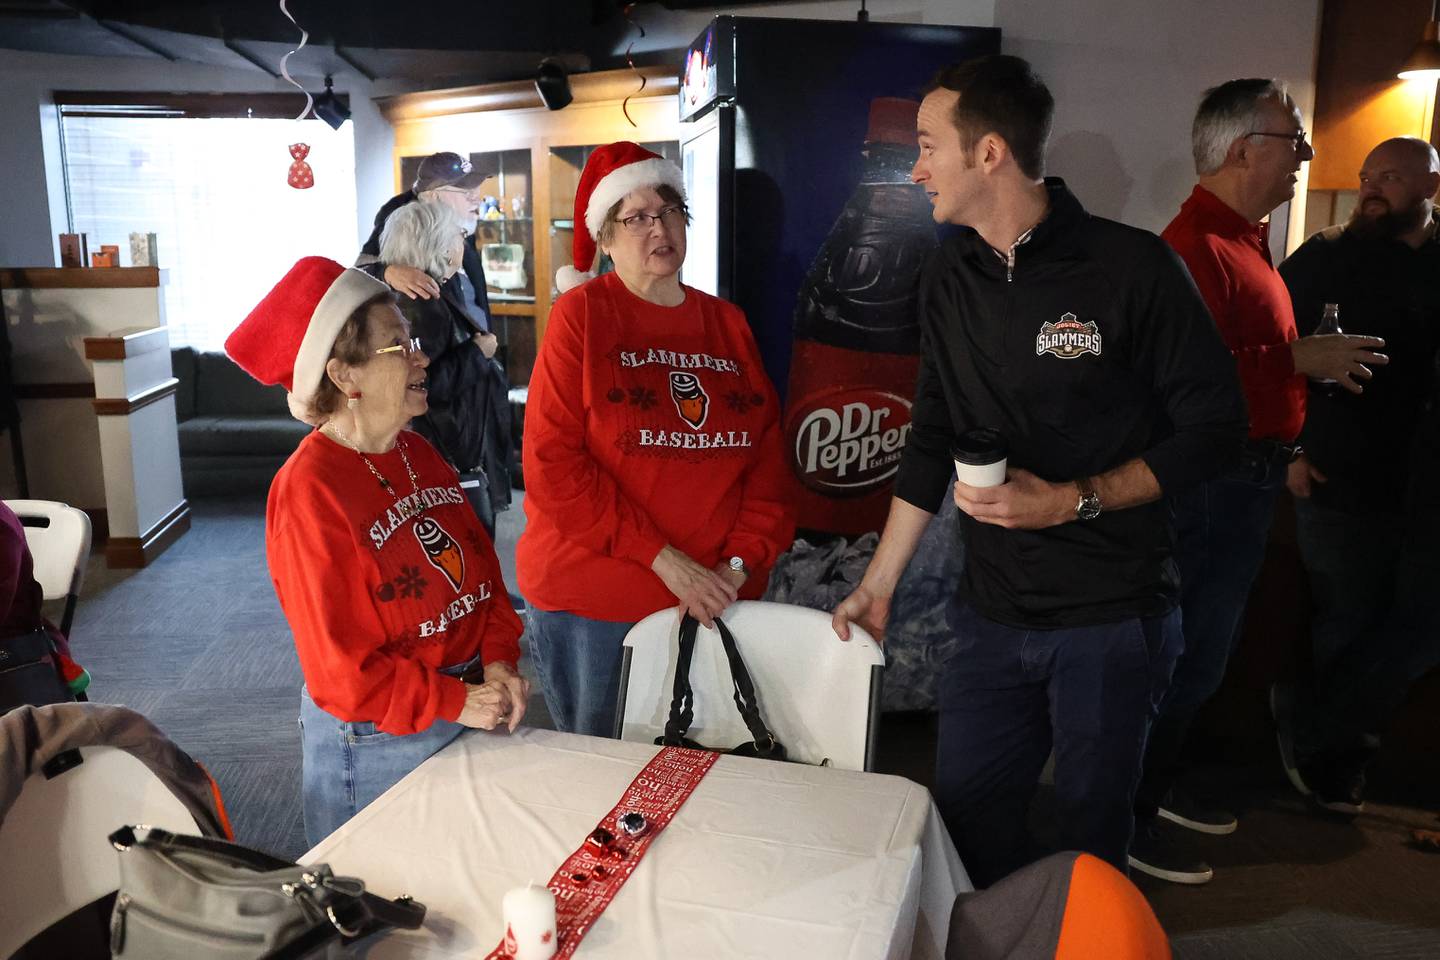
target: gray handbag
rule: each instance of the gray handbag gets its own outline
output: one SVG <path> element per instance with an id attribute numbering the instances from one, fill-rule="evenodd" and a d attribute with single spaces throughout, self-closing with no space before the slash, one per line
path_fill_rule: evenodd
<path id="1" fill-rule="evenodd" d="M 302 960 L 337 960 L 349 956 L 351 944 L 391 927 L 417 929 L 424 919 L 425 907 L 405 896 L 392 902 L 366 892 L 362 880 L 334 876 L 326 865 L 302 866 L 223 840 L 173 834 L 157 828 L 124 826 L 108 837 L 120 854 L 122 880 L 111 920 L 111 956 L 151 960 Z"/>

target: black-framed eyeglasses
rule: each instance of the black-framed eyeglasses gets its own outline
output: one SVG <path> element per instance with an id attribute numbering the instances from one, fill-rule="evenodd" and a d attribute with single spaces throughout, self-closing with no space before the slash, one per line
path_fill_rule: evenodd
<path id="1" fill-rule="evenodd" d="M 421 340 L 417 337 L 413 337 L 401 343 L 375 350 L 376 355 L 398 352 L 406 359 L 410 359 L 421 352 Z"/>
<path id="2" fill-rule="evenodd" d="M 663 223 L 672 227 L 685 222 L 685 207 L 671 205 L 664 208 L 657 214 L 638 213 L 624 218 L 618 218 L 614 221 L 623 227 L 629 232 L 635 234 L 643 234 L 649 231 L 652 223 Z"/>
<path id="3" fill-rule="evenodd" d="M 1295 134 L 1260 131 L 1251 131 L 1246 134 L 1247 137 L 1258 136 L 1285 139 L 1291 141 L 1293 149 L 1298 152 L 1307 141 L 1307 132 L 1302 130 Z"/>

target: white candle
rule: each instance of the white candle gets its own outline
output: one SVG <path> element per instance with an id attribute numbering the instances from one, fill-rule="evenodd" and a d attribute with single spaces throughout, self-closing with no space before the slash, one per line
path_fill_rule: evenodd
<path id="1" fill-rule="evenodd" d="M 505 948 L 517 960 L 549 960 L 556 953 L 557 945 L 555 897 L 549 889 L 532 883 L 506 892 L 503 901 L 503 914 L 506 925 Z"/>

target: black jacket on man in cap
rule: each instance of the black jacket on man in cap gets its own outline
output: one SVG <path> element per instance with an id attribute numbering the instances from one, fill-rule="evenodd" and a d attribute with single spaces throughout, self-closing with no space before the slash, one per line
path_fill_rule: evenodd
<path id="1" fill-rule="evenodd" d="M 957 435 L 971 428 L 994 427 L 1009 443 L 1008 466 L 1023 468 L 1050 482 L 1068 482 L 1101 474 L 1137 457 L 1144 460 L 1166 495 L 1215 475 L 1237 454 L 1247 432 L 1247 415 L 1235 365 L 1187 271 L 1169 247 L 1156 235 L 1088 214 L 1059 178 L 1046 178 L 1050 212 L 1015 251 L 1012 267 L 971 228 L 960 228 L 936 250 L 920 282 L 922 360 L 909 437 L 896 482 L 896 496 L 930 513 L 940 508 L 952 472 L 951 443 Z M 1178 578 L 1167 504 L 1161 500 L 1041 530 L 1009 530 L 961 515 L 965 562 L 960 596 L 989 620 L 1024 629 L 1051 629 L 1161 616 L 1178 602 Z"/>

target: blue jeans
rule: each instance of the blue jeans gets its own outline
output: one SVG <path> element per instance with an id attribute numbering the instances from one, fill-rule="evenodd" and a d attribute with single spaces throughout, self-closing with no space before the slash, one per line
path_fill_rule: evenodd
<path id="1" fill-rule="evenodd" d="M 1060 849 L 1087 851 L 1125 872 L 1133 824 L 1132 807 L 1148 730 L 1159 706 L 1181 645 L 1179 611 L 1152 618 L 1054 630 L 1026 630 L 995 623 L 963 604 L 951 604 L 950 623 L 959 641 L 941 673 L 935 797 L 939 808 L 969 874 L 978 888 L 990 885 L 1040 855 L 1027 829 L 1028 811 L 1040 772 L 1054 747 Z"/>
<path id="2" fill-rule="evenodd" d="M 1319 506 L 1308 500 L 1296 499 L 1297 541 L 1311 585 L 1313 670 L 1311 681 L 1297 685 L 1295 725 L 1296 750 L 1302 761 L 1318 759 L 1360 769 L 1379 746 L 1378 734 L 1403 702 L 1411 683 L 1440 661 L 1440 617 L 1435 608 L 1435 584 L 1440 581 L 1440 517 L 1434 510 L 1412 510 L 1404 514 L 1358 513 Z"/>
<path id="3" fill-rule="evenodd" d="M 1151 732 L 1135 812 L 1141 819 L 1152 819 L 1181 771 L 1180 754 L 1196 714 L 1221 686 L 1228 661 L 1239 638 L 1248 595 L 1261 566 L 1278 493 L 1283 484 L 1287 465 L 1281 460 L 1243 462 L 1217 478 L 1171 497 L 1176 539 L 1176 558 L 1180 572 L 1183 647 L 1159 716 Z"/>
<path id="4" fill-rule="evenodd" d="M 540 610 L 532 605 L 527 612 L 526 646 L 556 730 L 601 737 L 613 737 L 623 655 L 623 640 L 634 624 L 594 620 L 564 612 Z"/>
<path id="5" fill-rule="evenodd" d="M 301 728 L 303 813 L 307 843 L 313 847 L 465 730 L 460 724 L 438 719 L 426 730 L 408 735 L 396 735 L 377 731 L 373 722 L 344 722 L 317 706 L 302 687 L 299 723 Z"/>

